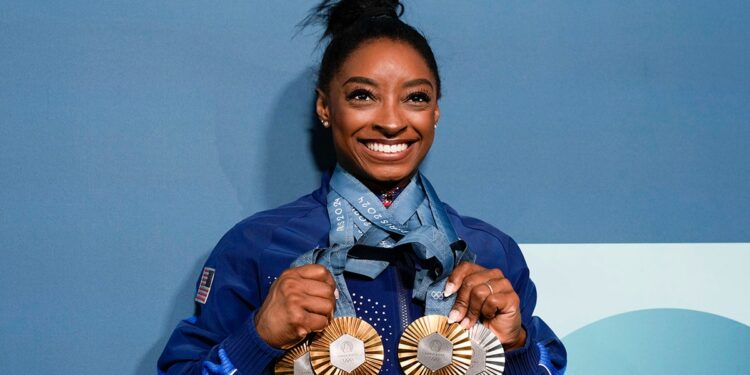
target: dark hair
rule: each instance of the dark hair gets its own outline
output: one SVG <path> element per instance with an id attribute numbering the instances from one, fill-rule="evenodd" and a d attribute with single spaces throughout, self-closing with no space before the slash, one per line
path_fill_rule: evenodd
<path id="1" fill-rule="evenodd" d="M 435 78 L 437 98 L 441 95 L 440 79 L 437 65 L 433 52 L 424 36 L 413 27 L 403 22 L 398 18 L 403 14 L 404 8 L 399 0 L 325 0 L 313 9 L 303 23 L 304 27 L 311 24 L 324 24 L 326 28 L 321 40 L 331 38 L 324 52 L 318 75 L 318 87 L 327 91 L 329 82 L 349 55 L 364 42 L 379 38 L 386 38 L 407 43 L 421 54 Z"/>

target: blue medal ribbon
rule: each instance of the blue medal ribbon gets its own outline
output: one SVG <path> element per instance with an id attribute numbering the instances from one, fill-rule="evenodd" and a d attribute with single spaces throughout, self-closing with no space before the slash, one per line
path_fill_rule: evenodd
<path id="1" fill-rule="evenodd" d="M 402 250 L 405 244 L 411 247 L 419 263 L 414 282 L 413 298 L 425 302 L 425 315 L 439 314 L 447 315 L 455 301 L 455 294 L 446 299 L 443 295 L 447 277 L 460 260 L 474 261 L 474 255 L 457 236 L 448 218 L 444 207 L 428 180 L 421 174 L 416 175 L 389 208 L 385 208 L 380 200 L 354 176 L 337 166 L 330 181 L 330 190 L 327 197 L 329 218 L 331 225 L 329 236 L 330 247 L 314 249 L 302 255 L 293 263 L 293 267 L 315 263 L 324 265 L 332 274 L 339 290 L 339 298 L 336 302 L 335 316 L 356 316 L 355 308 L 344 279 L 344 271 L 361 275 L 374 279 L 389 265 L 388 261 L 355 258 L 350 256 L 350 251 L 358 245 L 390 251 L 397 247 Z"/>

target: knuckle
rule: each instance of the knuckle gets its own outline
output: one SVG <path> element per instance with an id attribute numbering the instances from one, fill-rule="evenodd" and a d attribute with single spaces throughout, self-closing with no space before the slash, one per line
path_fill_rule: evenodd
<path id="1" fill-rule="evenodd" d="M 469 277 L 464 280 L 462 287 L 464 287 L 468 289 L 471 289 L 475 287 L 476 285 L 476 281 L 474 278 L 470 277 Z"/>
<path id="2" fill-rule="evenodd" d="M 493 294 L 488 298 L 488 302 L 495 306 L 499 305 L 502 301 L 503 299 L 503 295 L 501 294 Z"/>
<path id="3" fill-rule="evenodd" d="M 311 265 L 307 265 L 308 269 L 314 272 L 321 274 L 325 271 L 325 267 L 319 264 L 309 264 Z"/>
<path id="4" fill-rule="evenodd" d="M 471 297 L 474 299 L 482 299 L 482 300 L 486 298 L 488 294 L 488 290 L 485 290 L 488 288 L 473 288 L 470 293 Z"/>
<path id="5" fill-rule="evenodd" d="M 290 307 L 293 306 L 298 306 L 301 301 L 301 300 L 300 296 L 294 293 L 292 293 L 286 296 L 286 302 Z"/>
<path id="6" fill-rule="evenodd" d="M 294 289 L 298 287 L 299 283 L 298 279 L 294 278 L 288 278 L 290 279 L 285 279 L 284 284 L 287 289 Z"/>
<path id="7" fill-rule="evenodd" d="M 290 278 L 283 275 L 285 274 L 282 274 L 276 281 L 276 286 L 277 284 L 279 288 L 287 288 L 288 283 L 293 279 Z"/>
<path id="8" fill-rule="evenodd" d="M 520 299 L 516 293 L 512 293 L 510 297 L 511 299 L 511 303 L 515 306 L 519 306 L 520 304 Z"/>
<path id="9" fill-rule="evenodd" d="M 460 262 L 455 268 L 453 272 L 454 275 L 463 275 L 468 272 L 470 265 L 470 263 L 465 261 Z"/>
<path id="10" fill-rule="evenodd" d="M 474 273 L 485 269 L 484 268 L 480 265 L 472 262 L 465 261 L 462 263 L 466 264 L 466 267 L 469 273 Z"/>
<path id="11" fill-rule="evenodd" d="M 329 271 L 323 266 L 319 264 L 314 264 L 312 265 L 313 275 L 316 279 L 331 279 L 332 281 L 332 277 Z"/>
<path id="12" fill-rule="evenodd" d="M 316 288 L 316 292 L 327 295 L 333 296 L 335 288 L 333 286 L 326 284 L 324 284 L 317 287 Z"/>
<path id="13" fill-rule="evenodd" d="M 314 324 L 314 330 L 316 330 L 316 331 L 325 329 L 328 325 L 328 323 L 329 323 L 327 318 L 322 316 L 318 316 L 316 320 L 313 324 Z"/>
<path id="14" fill-rule="evenodd" d="M 303 327 L 297 327 L 296 329 L 296 333 L 298 338 L 302 338 L 306 337 L 309 333 L 310 331 L 307 329 Z"/>
<path id="15" fill-rule="evenodd" d="M 300 310 L 294 309 L 289 313 L 289 320 L 291 324 L 300 327 L 302 327 L 304 323 L 304 312 L 303 314 Z"/>
<path id="16" fill-rule="evenodd" d="M 293 268 L 289 268 L 291 269 L 285 269 L 284 272 L 283 270 L 279 276 L 279 280 L 284 279 L 291 277 L 296 274 L 297 270 Z"/>
<path id="17" fill-rule="evenodd" d="M 288 299 L 296 293 L 296 289 L 294 283 L 284 282 L 280 282 L 279 287 L 281 293 L 284 297 Z"/>

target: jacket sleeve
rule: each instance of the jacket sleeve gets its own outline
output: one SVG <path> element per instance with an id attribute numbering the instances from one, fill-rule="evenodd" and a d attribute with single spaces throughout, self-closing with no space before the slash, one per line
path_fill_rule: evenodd
<path id="1" fill-rule="evenodd" d="M 521 348 L 506 353 L 506 367 L 505 374 L 510 375 L 530 374 L 551 375 L 564 374 L 567 362 L 567 355 L 565 347 L 554 333 L 541 318 L 532 315 L 536 304 L 536 289 L 529 277 L 529 271 L 519 247 L 513 239 L 507 237 L 507 243 L 503 244 L 506 250 L 507 264 L 506 276 L 511 282 L 521 302 L 522 323 L 527 332 L 526 344 Z"/>
<path id="2" fill-rule="evenodd" d="M 196 298 L 196 315 L 180 322 L 173 332 L 158 362 L 159 374 L 271 374 L 273 361 L 282 355 L 283 351 L 271 347 L 261 339 L 255 328 L 254 321 L 255 310 L 262 303 L 258 283 L 258 264 L 251 258 L 253 253 L 239 230 L 235 228 L 225 235 L 213 251 L 206 263 L 197 283 L 197 288 L 207 295 L 206 299 Z"/>

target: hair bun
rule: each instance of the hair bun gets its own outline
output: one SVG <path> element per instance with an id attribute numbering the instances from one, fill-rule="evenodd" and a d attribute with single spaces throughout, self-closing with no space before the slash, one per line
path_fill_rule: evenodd
<path id="1" fill-rule="evenodd" d="M 352 26 L 360 20 L 366 18 L 387 17 L 398 19 L 403 13 L 404 8 L 399 0 L 324 0 L 319 5 L 312 9 L 311 13 L 305 23 L 306 24 L 316 23 L 325 25 L 326 27 L 323 37 L 334 37 Z"/>

